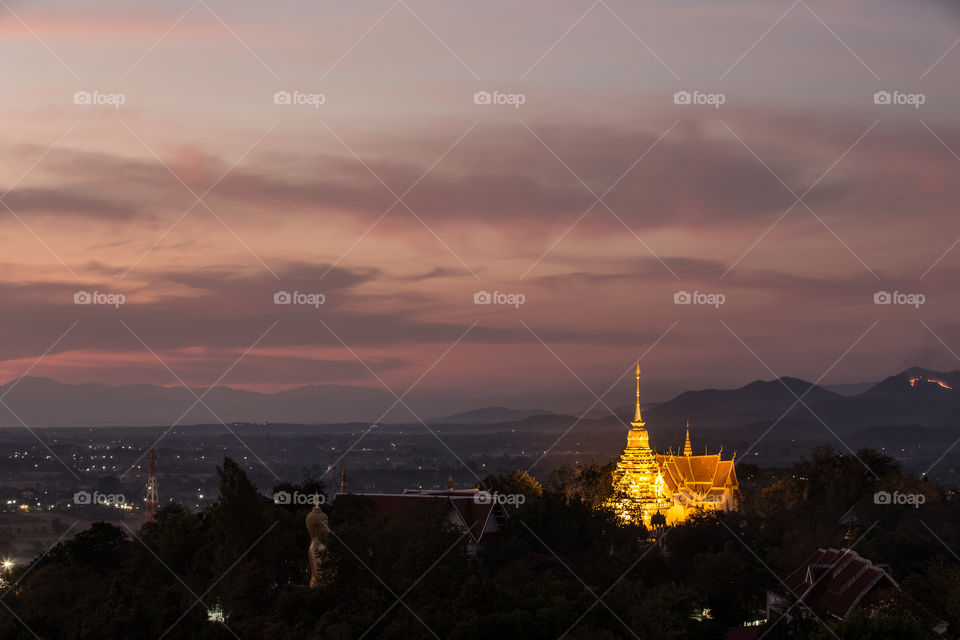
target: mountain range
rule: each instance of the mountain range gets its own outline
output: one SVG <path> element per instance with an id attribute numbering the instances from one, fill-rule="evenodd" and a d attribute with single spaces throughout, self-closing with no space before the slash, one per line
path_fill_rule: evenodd
<path id="1" fill-rule="evenodd" d="M 68 384 L 47 378 L 25 377 L 0 385 L 0 399 L 10 410 L 0 409 L 0 424 L 7 426 L 126 426 L 216 423 L 221 419 L 226 422 L 323 424 L 373 421 L 386 412 L 397 400 L 386 390 L 340 385 L 308 385 L 271 394 L 223 387 L 189 389 L 145 384 L 114 386 L 98 383 Z M 796 427 L 823 422 L 837 429 L 854 430 L 872 426 L 918 425 L 934 428 L 957 426 L 960 421 L 960 371 L 938 372 L 914 367 L 870 385 L 842 385 L 843 393 L 797 378 L 785 377 L 769 381 L 755 381 L 735 389 L 709 389 L 683 392 L 668 401 L 643 406 L 644 419 L 651 424 L 680 428 L 688 420 L 699 428 L 723 428 L 778 421 Z M 570 416 L 556 415 L 547 410 L 487 407 L 428 420 L 436 424 L 488 424 L 511 423 L 541 428 L 555 422 L 568 424 Z M 633 406 L 615 408 L 618 416 L 592 417 L 587 422 L 599 423 L 618 422 L 632 417 Z M 396 406 L 383 422 L 411 422 L 409 411 Z"/>
<path id="2" fill-rule="evenodd" d="M 853 395 L 843 394 L 798 378 L 785 377 L 769 381 L 755 381 L 736 389 L 721 390 L 713 389 L 684 392 L 668 401 L 650 406 L 643 411 L 644 419 L 651 424 L 682 426 L 689 420 L 692 425 L 714 429 L 777 422 L 796 428 L 825 424 L 838 431 L 849 431 L 876 426 L 919 425 L 935 428 L 960 426 L 960 371 L 939 372 L 913 367 L 876 383 Z M 623 407 L 616 413 L 629 416 L 633 408 Z"/>
<path id="3" fill-rule="evenodd" d="M 207 424 L 220 422 L 337 423 L 376 419 L 395 402 L 394 396 L 385 390 L 343 385 L 310 385 L 273 393 L 264 393 L 221 386 L 206 388 L 167 387 L 149 384 L 114 386 L 98 383 L 67 384 L 49 378 L 23 377 L 0 386 L 0 399 L 10 408 L 9 412 L 0 405 L 0 424 L 38 426 L 146 426 L 180 424 Z"/>

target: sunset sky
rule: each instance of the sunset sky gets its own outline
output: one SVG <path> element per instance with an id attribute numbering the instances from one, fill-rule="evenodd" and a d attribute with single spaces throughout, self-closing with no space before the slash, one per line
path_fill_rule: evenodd
<path id="1" fill-rule="evenodd" d="M 283 2 L 5 2 L 0 3 L 3 90 L 0 94 L 0 382 L 26 373 L 72 383 L 224 385 L 267 392 L 307 384 L 346 384 L 405 391 L 429 414 L 440 396 L 470 409 L 491 404 L 560 410 L 586 409 L 598 393 L 613 407 L 631 402 L 631 368 L 640 357 L 644 399 L 659 400 L 686 389 L 735 386 L 781 374 L 832 383 L 874 381 L 915 364 L 937 370 L 960 369 L 960 245 L 960 8 L 947 1 L 547 1 L 460 3 L 418 0 Z M 322 306 L 273 304 L 277 291 L 324 294 Z M 873 304 L 878 291 L 924 294 L 923 305 Z M 523 295 L 522 306 L 473 304 L 478 291 Z M 679 291 L 723 294 L 723 305 L 673 304 Z M 78 291 L 124 295 L 124 305 L 74 304 Z M 521 104 L 475 104 L 475 92 L 521 95 Z M 721 104 L 674 104 L 681 91 L 723 97 Z M 276 104 L 277 91 L 301 97 L 312 104 Z M 876 91 L 907 99 L 905 104 L 875 104 Z M 105 104 L 75 104 L 78 91 Z"/>

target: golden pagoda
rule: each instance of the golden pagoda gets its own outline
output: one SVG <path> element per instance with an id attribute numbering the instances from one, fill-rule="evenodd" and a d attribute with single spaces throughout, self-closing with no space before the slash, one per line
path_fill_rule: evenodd
<path id="1" fill-rule="evenodd" d="M 671 525 L 684 520 L 698 509 L 731 511 L 738 509 L 741 496 L 734 466 L 734 459 L 721 460 L 721 452 L 716 454 L 693 455 L 688 420 L 682 455 L 656 453 L 649 443 L 649 436 L 642 418 L 639 400 L 639 377 L 641 372 L 638 364 L 636 370 L 636 400 L 635 413 L 627 439 L 627 444 L 613 474 L 613 494 L 608 503 L 623 522 L 641 522 L 649 529 L 654 515 L 660 514 L 652 523 Z"/>

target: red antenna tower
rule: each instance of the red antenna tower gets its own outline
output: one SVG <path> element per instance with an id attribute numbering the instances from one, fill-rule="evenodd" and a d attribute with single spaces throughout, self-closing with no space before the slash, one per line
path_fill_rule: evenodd
<path id="1" fill-rule="evenodd" d="M 158 495 L 157 466 L 157 454 L 152 448 L 149 452 L 149 475 L 146 487 L 146 500 L 144 522 L 155 522 L 158 509 L 159 500 Z"/>

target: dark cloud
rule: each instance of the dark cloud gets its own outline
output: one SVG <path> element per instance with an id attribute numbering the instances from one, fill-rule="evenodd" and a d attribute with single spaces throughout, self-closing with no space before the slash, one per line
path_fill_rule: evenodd
<path id="1" fill-rule="evenodd" d="M 72 218 L 106 220 L 126 220 L 144 213 L 139 205 L 117 200 L 107 196 L 90 194 L 89 189 L 68 187 L 58 188 L 18 188 L 11 191 L 3 197 L 3 202 L 18 215 L 44 216 L 68 220 Z"/>
<path id="2" fill-rule="evenodd" d="M 722 126 L 694 120 L 681 122 L 613 188 L 604 201 L 632 228 L 639 231 L 669 227 L 735 228 L 767 222 L 793 203 L 793 195 L 764 167 L 765 162 L 797 195 L 805 191 L 870 124 L 822 119 L 810 115 L 786 117 L 754 112 L 728 113 L 731 128 L 761 157 L 762 163 Z M 492 225 L 521 234 L 550 235 L 554 226 L 567 226 L 595 202 L 578 177 L 597 194 L 603 193 L 651 146 L 670 123 L 664 120 L 662 129 L 621 129 L 612 127 L 536 124 L 530 126 L 577 174 L 576 178 L 521 125 L 485 125 L 469 135 L 406 196 L 405 200 L 430 226 L 440 229 L 465 224 Z M 951 179 L 954 160 L 927 131 L 879 127 L 871 132 L 851 155 L 805 198 L 815 211 L 828 210 L 839 216 L 866 215 L 888 218 L 900 214 L 902 203 L 912 199 L 931 214 L 944 215 L 960 192 L 957 181 Z M 252 155 L 230 171 L 207 198 L 215 209 L 229 205 L 239 217 L 267 209 L 273 216 L 340 215 L 372 222 L 394 203 L 394 196 L 358 161 L 348 154 L 290 158 Z M 64 186 L 15 190 L 7 199 L 12 208 L 54 215 L 126 219 L 159 202 L 171 207 L 188 206 L 193 198 L 159 162 L 68 150 L 54 150 L 44 163 L 47 179 Z M 226 161 L 194 151 L 173 150 L 165 161 L 199 194 L 231 166 Z M 430 166 L 412 159 L 421 156 L 398 144 L 395 158 L 384 152 L 367 164 L 399 195 Z M 593 224 L 608 215 L 600 204 L 585 220 L 585 229 L 608 234 L 617 230 L 609 221 Z M 397 205 L 398 214 L 386 217 L 383 223 L 393 230 L 420 226 Z M 110 176 L 111 189 L 102 189 L 104 175 Z"/>
<path id="3" fill-rule="evenodd" d="M 422 281 L 437 278 L 442 278 L 463 277 L 463 270 L 437 266 L 427 272 L 401 278 L 410 281 Z"/>

